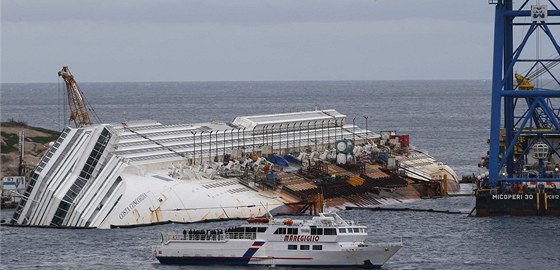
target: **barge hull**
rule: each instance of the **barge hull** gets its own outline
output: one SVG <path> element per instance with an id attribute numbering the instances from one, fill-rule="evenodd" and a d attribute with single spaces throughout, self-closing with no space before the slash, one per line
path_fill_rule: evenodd
<path id="1" fill-rule="evenodd" d="M 479 192 L 476 197 L 476 212 L 474 215 L 478 217 L 511 215 L 512 216 L 560 216 L 560 193 L 557 191 L 552 191 L 550 192 L 512 194 L 494 194 L 490 192 Z"/>

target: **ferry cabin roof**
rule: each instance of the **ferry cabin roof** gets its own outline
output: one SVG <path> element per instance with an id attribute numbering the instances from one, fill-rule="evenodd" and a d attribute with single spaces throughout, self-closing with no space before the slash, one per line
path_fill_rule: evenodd
<path id="1" fill-rule="evenodd" d="M 295 225 L 275 226 L 271 226 L 272 234 L 305 235 L 327 235 L 350 234 L 366 234 L 366 227 L 364 226 L 333 227 L 319 227 L 315 225 Z M 267 232 L 267 225 L 258 226 L 260 225 L 253 225 L 247 226 L 241 226 L 227 229 L 223 232 L 256 233 L 263 233 Z"/>

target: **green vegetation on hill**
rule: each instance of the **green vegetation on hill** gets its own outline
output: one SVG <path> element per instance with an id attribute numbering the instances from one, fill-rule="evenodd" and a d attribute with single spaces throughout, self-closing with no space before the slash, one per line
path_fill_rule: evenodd
<path id="1" fill-rule="evenodd" d="M 36 127 L 29 126 L 26 122 L 10 119 L 9 121 L 0 123 L 0 127 L 7 128 L 13 128 L 24 130 L 29 130 L 26 131 L 25 142 L 31 142 L 41 144 L 46 144 L 50 142 L 54 141 L 60 136 L 60 132 L 49 130 L 44 128 Z M 0 152 L 4 154 L 18 151 L 19 137 L 19 132 L 13 132 L 13 129 L 10 132 L 3 128 L 0 132 L 2 138 L 2 142 L 0 145 L 1 149 Z M 27 132 L 29 131 L 38 131 L 36 132 Z"/>
<path id="2" fill-rule="evenodd" d="M 19 137 L 17 134 L 9 133 L 2 131 L 0 131 L 0 135 L 5 138 L 5 141 L 6 145 L 2 144 L 0 144 L 0 153 L 9 153 L 18 151 L 18 148 L 16 147 L 19 142 Z"/>

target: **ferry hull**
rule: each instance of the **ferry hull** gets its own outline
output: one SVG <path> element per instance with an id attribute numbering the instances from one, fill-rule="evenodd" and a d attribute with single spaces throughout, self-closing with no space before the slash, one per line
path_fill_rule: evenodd
<path id="1" fill-rule="evenodd" d="M 351 266 L 363 268 L 368 269 L 377 269 L 382 267 L 382 265 L 376 265 L 372 264 L 369 260 L 364 261 L 364 265 L 321 265 L 299 264 L 290 264 L 252 263 L 251 260 L 244 258 L 227 258 L 205 257 L 195 257 L 189 258 L 185 257 L 181 258 L 173 257 L 162 257 L 158 259 L 161 264 L 174 265 L 183 265 L 206 266 L 225 266 L 248 265 L 271 265 L 280 266 L 303 267 L 335 268 L 338 268 L 346 266 Z"/>
<path id="2" fill-rule="evenodd" d="M 201 266 L 224 265 L 230 266 L 235 265 L 248 265 L 251 258 L 237 257 L 198 257 L 192 256 L 194 257 L 157 257 L 161 264 L 174 265 L 192 265 Z"/>
<path id="3" fill-rule="evenodd" d="M 225 265 L 229 266 L 238 265 L 298 266 L 299 267 L 346 267 L 350 266 L 370 269 L 375 268 L 381 268 L 383 264 L 393 256 L 400 248 L 400 246 L 381 246 L 364 250 L 354 250 L 343 252 L 323 251 L 319 253 L 315 251 L 314 254 L 307 254 L 308 256 L 303 252 L 294 251 L 289 254 L 285 254 L 282 256 L 239 256 L 241 257 L 230 256 L 156 256 L 161 264 L 176 265 L 199 265 L 210 266 Z"/>

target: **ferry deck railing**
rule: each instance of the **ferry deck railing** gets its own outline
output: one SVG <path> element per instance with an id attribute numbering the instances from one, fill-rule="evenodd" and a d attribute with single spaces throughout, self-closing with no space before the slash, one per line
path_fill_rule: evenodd
<path id="1" fill-rule="evenodd" d="M 171 241 L 213 241 L 222 242 L 227 240 L 236 239 L 243 239 L 252 240 L 256 239 L 256 233 L 232 232 L 225 232 L 227 233 L 215 234 L 186 234 L 166 233 L 162 233 L 162 239 L 164 243 Z"/>

